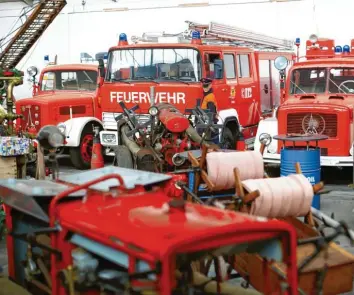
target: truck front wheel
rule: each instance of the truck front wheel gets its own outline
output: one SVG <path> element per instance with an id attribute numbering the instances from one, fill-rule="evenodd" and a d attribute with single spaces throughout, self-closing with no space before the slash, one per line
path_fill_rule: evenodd
<path id="1" fill-rule="evenodd" d="M 81 136 L 80 143 L 79 147 L 74 147 L 70 148 L 70 155 L 71 161 L 74 167 L 81 170 L 85 170 L 90 168 L 91 166 L 92 149 L 93 141 L 93 132 L 88 130 L 84 130 L 87 128 L 85 128 L 82 133 Z"/>
<path id="2" fill-rule="evenodd" d="M 224 149 L 236 150 L 236 146 L 237 140 L 234 135 L 230 128 L 229 127 L 225 127 L 225 128 L 222 135 L 221 147 Z"/>

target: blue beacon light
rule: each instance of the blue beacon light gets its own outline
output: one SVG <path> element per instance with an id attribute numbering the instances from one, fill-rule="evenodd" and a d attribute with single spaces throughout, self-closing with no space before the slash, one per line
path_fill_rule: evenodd
<path id="1" fill-rule="evenodd" d="M 296 38 L 295 43 L 296 46 L 299 46 L 300 44 L 300 38 Z"/>
<path id="2" fill-rule="evenodd" d="M 119 36 L 119 41 L 127 41 L 127 35 L 125 33 L 121 33 Z"/>
<path id="3" fill-rule="evenodd" d="M 199 31 L 193 31 L 192 34 L 192 42 L 190 43 L 195 44 L 202 44 L 200 33 Z"/>
<path id="4" fill-rule="evenodd" d="M 125 33 L 121 33 L 119 36 L 119 39 L 118 46 L 121 46 L 128 45 L 127 36 Z"/>
<path id="5" fill-rule="evenodd" d="M 200 39 L 201 37 L 200 36 L 200 32 L 198 31 L 193 31 L 192 34 L 192 39 Z"/>
<path id="6" fill-rule="evenodd" d="M 344 45 L 343 48 L 343 53 L 350 53 L 350 46 L 348 45 Z"/>
<path id="7" fill-rule="evenodd" d="M 335 46 L 335 53 L 342 53 L 342 51 L 343 51 L 341 46 Z"/>

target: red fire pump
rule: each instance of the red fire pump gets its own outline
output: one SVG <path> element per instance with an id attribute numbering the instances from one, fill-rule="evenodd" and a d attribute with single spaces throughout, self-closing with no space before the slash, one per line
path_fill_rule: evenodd
<path id="1" fill-rule="evenodd" d="M 136 167 L 140 170 L 164 172 L 173 170 L 178 164 L 174 158 L 175 155 L 189 150 L 199 149 L 203 141 L 207 146 L 212 144 L 205 137 L 206 133 L 201 136 L 196 130 L 196 126 L 192 120 L 184 116 L 178 109 L 171 105 L 166 103 L 162 103 L 151 106 L 149 110 L 149 116 L 145 121 L 139 120 L 138 116 L 135 112 L 140 107 L 136 106 L 128 110 L 124 103 L 120 101 L 123 113 L 115 118 L 118 125 L 119 144 L 116 153 L 117 165 L 121 167 L 131 168 Z M 209 124 L 198 124 L 199 128 L 207 129 Z M 132 160 L 127 162 L 127 158 Z"/>

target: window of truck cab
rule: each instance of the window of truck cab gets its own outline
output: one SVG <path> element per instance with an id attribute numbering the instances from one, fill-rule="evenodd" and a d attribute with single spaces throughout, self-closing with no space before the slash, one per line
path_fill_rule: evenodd
<path id="1" fill-rule="evenodd" d="M 248 82 L 252 80 L 252 71 L 251 58 L 249 53 L 241 53 L 237 54 L 237 75 L 239 79 L 239 80 L 242 84 L 242 81 Z"/>
<path id="2" fill-rule="evenodd" d="M 49 71 L 43 73 L 42 79 L 40 87 L 41 91 L 58 91 L 62 90 L 75 91 L 94 91 L 97 86 L 97 81 L 98 75 L 97 71 L 91 70 L 72 70 L 74 71 L 66 70 L 63 71 L 59 70 L 55 70 Z"/>
<path id="3" fill-rule="evenodd" d="M 156 80 L 160 82 L 191 82 L 199 82 L 201 78 L 201 59 L 199 51 L 193 48 L 175 48 L 169 47 L 167 48 L 136 48 L 118 49 L 110 52 L 109 55 L 107 71 L 105 80 L 111 82 L 128 81 L 143 81 Z"/>
<path id="4" fill-rule="evenodd" d="M 289 94 L 306 94 L 310 93 L 321 94 L 327 93 L 334 94 L 354 94 L 354 68 L 342 67 L 320 67 L 314 68 L 305 68 L 295 69 L 292 71 L 290 79 Z"/>

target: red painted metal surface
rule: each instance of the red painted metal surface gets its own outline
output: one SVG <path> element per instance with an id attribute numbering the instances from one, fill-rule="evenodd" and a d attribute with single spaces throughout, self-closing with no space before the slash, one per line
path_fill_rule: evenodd
<path id="1" fill-rule="evenodd" d="M 102 116 L 102 113 L 96 97 L 96 90 L 94 89 L 90 91 L 72 90 L 44 90 L 39 86 L 43 84 L 43 78 L 46 73 L 60 71 L 67 72 L 74 71 L 98 71 L 97 65 L 87 64 L 69 64 L 65 65 L 54 65 L 44 68 L 39 77 L 39 84 L 35 84 L 33 88 L 33 97 L 29 98 L 24 98 L 16 102 L 16 107 L 17 113 L 23 114 L 25 118 L 17 120 L 17 125 L 21 126 L 23 130 L 27 130 L 30 126 L 30 120 L 32 120 L 33 124 L 37 131 L 42 127 L 48 125 L 55 125 L 70 119 L 70 112 L 63 111 L 63 107 L 82 107 L 79 111 L 72 110 L 72 117 L 95 117 L 101 120 Z M 39 117 L 34 118 L 34 108 L 38 108 Z M 32 109 L 32 118 L 29 118 L 28 109 Z M 33 123 L 38 120 L 37 124 Z"/>
<path id="2" fill-rule="evenodd" d="M 296 235 L 294 228 L 287 223 L 277 220 L 259 221 L 254 217 L 247 215 L 205 206 L 188 203 L 179 208 L 165 207 L 171 198 L 165 194 L 163 190 L 168 191 L 176 180 L 183 180 L 186 176 L 175 176 L 168 185 L 161 189 L 157 188 L 143 194 L 144 189 L 138 187 L 131 190 L 125 189 L 124 183 L 120 175 L 112 174 L 100 178 L 82 185 L 74 187 L 56 196 L 50 203 L 50 225 L 60 224 L 62 230 L 58 233 L 51 234 L 51 247 L 62 249 L 63 257 L 60 262 L 53 253 L 51 263 L 52 267 L 51 272 L 53 283 L 53 295 L 64 295 L 65 291 L 57 281 L 57 272 L 72 263 L 71 252 L 73 247 L 65 237 L 68 232 L 77 232 L 95 241 L 128 254 L 130 258 L 129 272 L 134 273 L 136 259 L 144 260 L 152 266 L 158 261 L 162 261 L 162 271 L 159 277 L 157 288 L 162 295 L 170 294 L 176 283 L 172 275 L 174 267 L 173 257 L 177 253 L 186 253 L 240 243 L 256 241 L 281 236 L 285 246 L 284 251 L 288 268 L 289 294 L 297 294 Z M 121 185 L 119 189 L 119 197 L 114 197 L 91 190 L 84 201 L 59 202 L 70 194 L 111 178 L 117 179 Z M 141 251 L 129 246 L 131 242 Z M 121 241 L 116 244 L 115 239 Z M 123 223 L 125 226 L 116 226 Z M 101 230 L 92 230 L 94 227 Z"/>
<path id="3" fill-rule="evenodd" d="M 186 174 L 175 175 L 161 186 L 154 186 L 147 190 L 141 186 L 130 189 L 126 188 L 123 178 L 117 174 L 109 174 L 78 186 L 74 186 L 53 198 L 50 203 L 49 209 L 50 227 L 60 226 L 60 231 L 50 233 L 51 247 L 60 250 L 62 254 L 61 260 L 51 252 L 51 265 L 52 295 L 66 295 L 67 291 L 58 276 L 59 272 L 73 265 L 72 251 L 77 247 L 69 239 L 75 234 L 80 235 L 97 243 L 119 251 L 128 257 L 128 265 L 127 270 L 129 274 L 135 274 L 138 261 L 145 261 L 153 271 L 157 263 L 161 263 L 161 271 L 156 274 L 157 280 L 148 282 L 154 284 L 160 295 L 170 295 L 176 284 L 175 272 L 176 255 L 180 253 L 191 253 L 262 240 L 276 238 L 283 242 L 284 262 L 287 266 L 287 282 L 289 286 L 288 295 L 297 295 L 296 233 L 294 227 L 288 223 L 277 220 L 266 220 L 240 213 L 192 203 L 182 203 L 178 206 L 172 204 L 171 200 L 181 199 L 181 189 L 176 186 L 177 181 L 187 181 Z M 110 179 L 117 179 L 117 186 L 110 191 L 105 193 L 89 189 L 93 185 Z M 7 240 L 9 252 L 9 275 L 15 279 L 13 241 L 12 235 L 8 235 Z M 86 196 L 82 199 L 66 199 L 70 194 L 84 189 L 88 190 Z M 13 224 L 11 216 L 10 208 L 6 208 L 6 224 L 11 233 Z M 86 295 L 98 295 L 100 291 L 87 291 Z M 144 284 L 144 281 L 137 281 L 133 280 L 131 285 Z M 275 295 L 281 294 L 272 292 Z"/>
<path id="4" fill-rule="evenodd" d="M 182 114 L 178 112 L 173 112 L 168 109 L 163 109 L 159 111 L 159 119 L 161 123 L 165 125 L 166 129 L 173 133 L 180 133 L 184 131 L 189 127 L 190 123 L 188 119 Z"/>
<path id="5" fill-rule="evenodd" d="M 305 116 L 313 115 L 316 126 L 316 132 L 329 136 L 328 140 L 318 142 L 324 156 L 345 157 L 350 156 L 350 149 L 354 140 L 352 131 L 353 117 L 354 93 L 344 93 L 339 89 L 334 92 L 329 90 L 331 85 L 333 85 L 333 77 L 330 69 L 334 68 L 339 69 L 353 69 L 345 71 L 345 75 L 349 75 L 346 80 L 351 80 L 354 75 L 354 49 L 352 45 L 349 53 L 343 52 L 339 53 L 335 52 L 335 41 L 331 39 L 320 39 L 313 45 L 308 39 L 306 42 L 306 56 L 299 59 L 289 70 L 286 81 L 286 87 L 284 90 L 284 103 L 278 108 L 278 134 L 286 134 L 290 133 L 305 134 L 304 125 Z M 300 90 L 295 94 L 290 91 L 295 82 L 301 85 L 315 86 L 320 83 L 321 78 L 326 81 L 325 89 L 315 93 L 306 90 L 304 94 Z M 325 78 L 316 75 L 303 81 L 295 77 L 296 71 L 322 68 L 326 73 Z M 345 78 L 342 70 L 342 74 L 337 74 L 337 77 Z M 278 153 L 281 146 L 281 141 L 278 144 Z M 305 142 L 297 144 L 305 146 Z M 354 39 L 350 43 L 354 46 Z"/>

